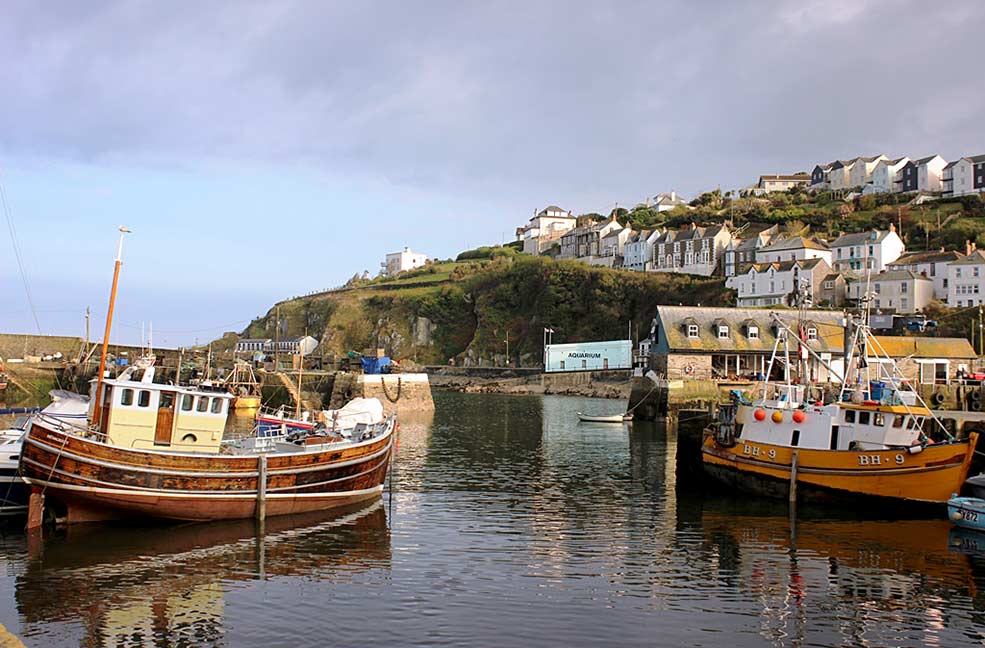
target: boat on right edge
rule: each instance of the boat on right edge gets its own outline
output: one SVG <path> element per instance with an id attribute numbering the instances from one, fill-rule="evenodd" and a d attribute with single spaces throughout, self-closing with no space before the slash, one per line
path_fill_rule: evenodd
<path id="1" fill-rule="evenodd" d="M 705 431 L 701 452 L 705 473 L 735 490 L 802 501 L 843 501 L 854 504 L 870 502 L 944 505 L 965 484 L 978 436 L 972 432 L 966 439 L 956 439 L 914 390 L 900 377 L 895 365 L 870 334 L 864 315 L 859 322 L 847 316 L 845 373 L 837 399 L 826 403 L 821 388 L 798 379 L 805 374 L 794 367 L 815 353 L 805 339 L 773 313 L 777 339 L 765 378 L 752 401 L 733 391 L 731 403 L 720 406 L 718 420 Z M 783 381 L 769 381 L 774 365 L 783 371 Z M 835 375 L 842 373 L 828 366 Z"/>

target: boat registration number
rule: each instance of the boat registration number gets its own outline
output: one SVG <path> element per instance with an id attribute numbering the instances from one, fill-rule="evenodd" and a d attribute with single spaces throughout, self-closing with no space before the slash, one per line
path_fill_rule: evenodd
<path id="1" fill-rule="evenodd" d="M 973 522 L 977 522 L 979 519 L 979 514 L 976 512 L 967 510 L 963 510 L 962 515 L 965 520 Z"/>
<path id="2" fill-rule="evenodd" d="M 879 455 L 868 455 L 862 454 L 858 456 L 859 465 L 864 466 L 877 466 L 879 465 L 890 464 L 890 458 Z M 905 461 L 905 454 L 899 453 L 892 458 L 893 463 L 896 465 L 902 465 Z"/>

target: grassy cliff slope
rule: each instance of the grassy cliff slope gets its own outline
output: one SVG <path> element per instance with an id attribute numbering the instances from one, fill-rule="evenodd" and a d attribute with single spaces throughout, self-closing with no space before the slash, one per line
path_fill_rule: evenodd
<path id="1" fill-rule="evenodd" d="M 439 263 L 392 278 L 361 282 L 355 286 L 281 302 L 243 331 L 245 337 L 273 337 L 279 311 L 281 337 L 307 333 L 320 339 L 319 353 L 337 353 L 381 346 L 396 359 L 409 358 L 423 364 L 459 362 L 464 358 L 505 361 L 507 336 L 511 359 L 531 365 L 540 361 L 543 328 L 550 325 L 555 331 L 554 342 L 624 338 L 630 321 L 646 336 L 657 304 L 726 304 L 733 298 L 721 280 L 590 267 L 582 263 L 521 256 L 506 256 L 487 260 Z"/>

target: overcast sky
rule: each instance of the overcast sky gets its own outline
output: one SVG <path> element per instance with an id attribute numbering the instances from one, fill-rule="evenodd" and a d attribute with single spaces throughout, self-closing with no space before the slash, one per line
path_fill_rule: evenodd
<path id="1" fill-rule="evenodd" d="M 470 246 L 502 242 L 537 209 L 553 203 L 580 213 L 634 204 L 661 191 L 696 192 L 749 185 L 761 174 L 808 170 L 818 161 L 872 154 L 954 157 L 985 152 L 981 114 L 985 98 L 981 45 L 985 24 L 985 3 L 847 0 L 763 2 L 206 2 L 5 2 L 0 13 L 0 174 L 43 332 L 81 335 L 85 305 L 93 306 L 95 329 L 102 327 L 115 247 L 115 226 L 123 222 L 136 232 L 127 240 L 115 340 L 138 342 L 141 321 L 154 321 L 156 342 L 169 346 L 214 338 L 224 330 L 238 330 L 276 300 L 339 284 L 358 271 L 377 272 L 384 253 L 405 247 L 446 258 Z M 0 331 L 36 332 L 8 235 L 0 268 L 5 305 Z"/>

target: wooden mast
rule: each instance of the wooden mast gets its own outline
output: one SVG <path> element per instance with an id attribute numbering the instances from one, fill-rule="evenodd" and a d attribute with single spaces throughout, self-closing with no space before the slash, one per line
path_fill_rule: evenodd
<path id="1" fill-rule="evenodd" d="M 303 366 L 303 356 L 304 358 L 302 347 L 304 340 L 307 336 L 307 330 L 305 327 L 305 335 L 299 340 L 298 347 L 298 385 L 296 411 L 296 418 L 300 420 L 301 414 L 301 390 Z"/>
<path id="2" fill-rule="evenodd" d="M 102 388 L 106 365 L 107 353 L 119 276 L 122 263 L 122 248 L 124 235 L 132 232 L 123 225 L 119 226 L 120 236 L 118 246 L 118 253 L 116 259 L 104 335 L 102 343 L 101 356 L 98 372 L 93 420 L 93 424 L 97 426 L 100 424 L 103 397 Z"/>

